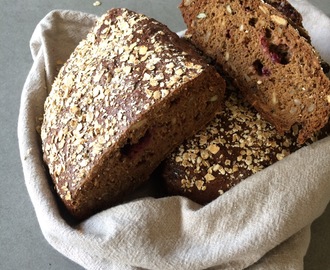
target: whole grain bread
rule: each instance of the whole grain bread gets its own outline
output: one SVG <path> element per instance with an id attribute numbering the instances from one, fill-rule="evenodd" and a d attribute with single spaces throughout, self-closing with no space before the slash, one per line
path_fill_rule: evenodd
<path id="1" fill-rule="evenodd" d="M 186 41 L 181 39 L 164 25 L 155 20 L 125 9 L 112 9 L 102 16 L 88 35 L 77 47 L 61 69 L 45 102 L 45 110 L 41 133 L 44 158 L 58 194 L 69 211 L 74 217 L 80 220 L 121 201 L 124 195 L 142 184 L 165 157 L 169 153 L 186 138 L 195 133 L 214 117 L 216 111 L 221 109 L 224 94 L 225 82 L 217 73 L 214 68 L 205 63 Z"/>
<path id="2" fill-rule="evenodd" d="M 298 29 L 301 28 L 301 21 L 294 11 L 284 12 L 285 8 L 280 11 L 284 1 L 274 0 L 263 1 L 257 0 L 234 0 L 230 1 L 216 0 L 183 0 L 180 6 L 183 17 L 188 29 L 186 34 L 194 44 L 206 54 L 216 60 L 229 75 L 235 79 L 235 83 L 243 93 L 246 100 L 258 110 L 262 116 L 274 125 L 280 134 L 289 131 L 295 124 L 301 127 L 298 138 L 298 143 L 303 143 L 328 122 L 330 110 L 330 83 L 321 65 L 321 59 L 308 40 Z"/>
<path id="3" fill-rule="evenodd" d="M 202 130 L 179 146 L 162 164 L 159 172 L 168 195 L 181 195 L 201 204 L 207 204 L 232 188 L 248 177 L 283 159 L 288 155 L 302 147 L 296 143 L 299 128 L 296 124 L 291 132 L 283 136 L 279 135 L 275 128 L 261 117 L 251 105 L 244 101 L 237 90 L 231 87 L 227 93 L 224 110 L 215 117 L 206 128 Z M 327 135 L 330 131 L 328 126 L 328 130 L 323 130 L 307 142 L 311 143 Z"/>

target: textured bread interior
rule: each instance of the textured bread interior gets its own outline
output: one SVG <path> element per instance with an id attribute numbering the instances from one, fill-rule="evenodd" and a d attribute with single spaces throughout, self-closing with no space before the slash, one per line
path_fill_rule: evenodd
<path id="1" fill-rule="evenodd" d="M 278 132 L 282 134 L 296 124 L 301 126 L 298 140 L 301 144 L 316 131 L 320 129 L 328 122 L 330 107 L 330 85 L 329 80 L 323 72 L 318 55 L 306 39 L 291 23 L 292 21 L 273 7 L 261 1 L 252 1 L 238 0 L 228 1 L 212 0 L 208 1 L 198 0 L 184 0 L 180 6 L 183 16 L 188 28 L 187 35 L 195 45 L 218 62 L 229 75 L 235 79 L 235 83 L 243 93 L 246 99 L 270 122 L 277 128 Z"/>

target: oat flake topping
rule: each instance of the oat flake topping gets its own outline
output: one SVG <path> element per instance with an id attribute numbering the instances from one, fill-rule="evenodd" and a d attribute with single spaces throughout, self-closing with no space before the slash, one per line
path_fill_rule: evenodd
<path id="1" fill-rule="evenodd" d="M 247 177 L 263 169 L 276 161 L 281 160 L 298 147 L 295 142 L 295 137 L 298 133 L 298 126 L 293 131 L 293 136 L 282 136 L 278 135 L 274 127 L 264 120 L 248 105 L 241 100 L 233 90 L 228 90 L 233 92 L 226 100 L 225 110 L 218 115 L 206 128 L 198 133 L 192 138 L 180 146 L 177 151 L 172 153 L 171 158 L 174 166 L 180 166 L 183 168 L 180 172 L 181 182 L 181 187 L 185 192 L 191 192 L 195 187 L 200 191 L 206 191 L 209 183 L 215 180 L 222 181 L 224 188 L 218 191 L 220 195 Z"/>
<path id="2" fill-rule="evenodd" d="M 182 84 L 198 76 L 203 70 L 202 66 L 187 58 L 185 53 L 173 47 L 165 32 L 157 29 L 158 22 L 152 20 L 154 28 L 150 30 L 143 28 L 144 23 L 151 20 L 145 16 L 130 12 L 122 8 L 116 17 L 107 13 L 98 20 L 95 27 L 77 47 L 59 73 L 53 84 L 51 92 L 45 103 L 45 109 L 44 120 L 41 131 L 44 155 L 49 165 L 49 170 L 55 182 L 59 183 L 58 193 L 66 200 L 71 200 L 70 190 L 76 187 L 86 175 L 91 167 L 131 124 L 137 122 L 144 112 L 154 106 Z"/>

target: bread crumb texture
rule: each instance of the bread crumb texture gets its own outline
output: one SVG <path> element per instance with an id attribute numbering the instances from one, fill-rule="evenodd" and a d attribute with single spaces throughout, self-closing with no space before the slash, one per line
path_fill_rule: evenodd
<path id="1" fill-rule="evenodd" d="M 310 43 L 307 31 L 303 28 L 301 15 L 286 1 L 268 0 L 262 1 L 256 0 L 248 1 L 236 0 L 228 1 L 212 0 L 208 1 L 198 0 L 185 0 L 179 5 L 188 28 L 187 35 L 194 44 L 217 62 L 234 79 L 236 84 L 244 94 L 249 103 L 253 105 L 265 119 L 272 123 L 281 134 L 288 131 L 296 124 L 301 126 L 298 138 L 299 143 L 305 142 L 315 131 L 319 130 L 328 122 L 330 109 L 329 97 L 330 91 L 330 83 L 325 73 L 321 59 Z"/>

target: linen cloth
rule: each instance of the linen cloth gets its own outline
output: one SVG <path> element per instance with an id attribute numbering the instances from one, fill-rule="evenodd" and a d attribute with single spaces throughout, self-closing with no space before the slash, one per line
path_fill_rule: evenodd
<path id="1" fill-rule="evenodd" d="M 32 36 L 30 44 L 33 63 L 22 92 L 18 126 L 18 135 L 20 151 L 26 186 L 33 205 L 43 234 L 49 243 L 57 250 L 86 269 L 249 269 L 303 269 L 303 261 L 310 239 L 310 224 L 323 213 L 330 199 L 330 138 L 324 139 L 300 150 L 262 171 L 250 177 L 211 203 L 203 207 L 183 197 L 154 198 L 152 192 L 143 190 L 142 194 L 133 194 L 136 198 L 95 215 L 80 224 L 72 225 L 62 217 L 60 208 L 54 195 L 43 163 L 39 135 L 37 131 L 43 111 L 43 103 L 50 90 L 56 71 L 57 65 L 66 60 L 80 40 L 84 38 L 92 26 L 96 16 L 73 11 L 55 10 L 46 15 L 37 26 Z M 292 2 L 303 14 L 305 26 L 310 32 L 313 43 L 324 59 L 330 62 L 330 19 L 307 2 L 297 0 Z"/>

